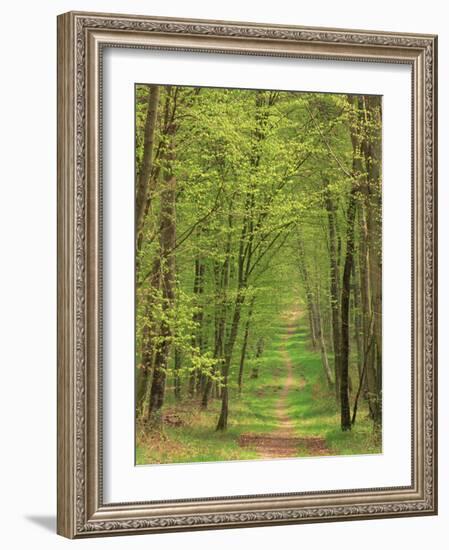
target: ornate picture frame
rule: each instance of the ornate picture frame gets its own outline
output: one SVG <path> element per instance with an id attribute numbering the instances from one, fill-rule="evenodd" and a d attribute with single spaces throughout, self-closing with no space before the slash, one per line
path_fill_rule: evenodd
<path id="1" fill-rule="evenodd" d="M 427 515 L 437 514 L 437 269 L 436 192 L 437 126 L 437 37 L 432 35 L 296 27 L 245 23 L 162 18 L 139 16 L 71 12 L 58 16 L 58 514 L 57 533 L 70 538 L 160 532 Z M 406 486 L 315 491 L 300 493 L 265 494 L 242 496 L 230 496 L 154 501 L 150 493 L 146 502 L 105 503 L 103 498 L 102 319 L 103 304 L 102 227 L 102 56 L 105 48 L 129 48 L 228 54 L 403 64 L 411 67 L 412 81 L 412 229 L 412 351 L 412 407 L 411 484 Z"/>

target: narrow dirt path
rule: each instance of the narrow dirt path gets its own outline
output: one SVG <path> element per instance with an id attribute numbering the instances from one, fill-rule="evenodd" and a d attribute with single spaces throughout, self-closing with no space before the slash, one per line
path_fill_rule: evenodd
<path id="1" fill-rule="evenodd" d="M 256 450 L 260 458 L 268 459 L 293 457 L 298 456 L 299 447 L 306 448 L 308 456 L 329 456 L 330 453 L 323 438 L 319 437 L 297 437 L 295 430 L 295 423 L 289 414 L 287 397 L 289 393 L 295 386 L 300 389 L 304 387 L 306 382 L 301 376 L 300 380 L 295 380 L 293 365 L 285 345 L 296 330 L 296 323 L 300 313 L 297 309 L 289 313 L 287 330 L 282 339 L 281 353 L 286 367 L 287 374 L 286 379 L 275 408 L 275 413 L 278 426 L 274 432 L 267 434 L 258 434 L 254 433 L 242 434 L 239 438 L 239 446 L 251 448 Z"/>

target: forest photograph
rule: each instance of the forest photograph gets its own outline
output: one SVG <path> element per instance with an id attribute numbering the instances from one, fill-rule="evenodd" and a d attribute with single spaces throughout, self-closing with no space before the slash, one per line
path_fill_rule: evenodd
<path id="1" fill-rule="evenodd" d="M 375 454 L 382 452 L 382 96 L 330 93 L 138 84 L 135 88 L 135 456 L 136 465 Z"/>

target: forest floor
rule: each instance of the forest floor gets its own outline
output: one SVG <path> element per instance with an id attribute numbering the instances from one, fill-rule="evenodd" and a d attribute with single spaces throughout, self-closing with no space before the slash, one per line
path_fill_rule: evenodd
<path id="1" fill-rule="evenodd" d="M 251 379 L 248 364 L 242 394 L 238 395 L 236 380 L 230 388 L 230 410 L 228 431 L 215 432 L 220 406 L 219 399 L 212 399 L 207 410 L 202 412 L 198 399 L 185 398 L 177 402 L 173 397 L 171 383 L 168 379 L 166 402 L 164 409 L 162 432 L 146 434 L 137 427 L 136 464 L 220 461 L 365 454 L 381 453 L 381 435 L 372 431 L 372 424 L 368 417 L 366 404 L 360 401 L 357 422 L 350 432 L 341 432 L 339 410 L 334 390 L 327 386 L 319 352 L 313 350 L 310 346 L 305 317 L 299 310 L 292 307 L 279 321 L 274 337 L 261 358 L 258 379 Z M 353 364 L 353 375 L 356 380 L 355 368 Z"/>
<path id="2" fill-rule="evenodd" d="M 297 437 L 296 423 L 289 410 L 288 395 L 293 389 L 302 390 L 306 384 L 306 380 L 301 375 L 296 380 L 292 361 L 286 349 L 286 342 L 296 333 L 298 320 L 300 316 L 300 310 L 294 309 L 286 315 L 288 322 L 286 326 L 286 332 L 282 335 L 281 354 L 287 373 L 284 384 L 274 410 L 278 425 L 274 431 L 268 434 L 244 433 L 239 438 L 239 443 L 242 447 L 256 449 L 259 458 L 268 459 L 294 457 L 298 456 L 298 448 L 302 447 L 308 449 L 310 456 L 328 456 L 333 453 L 328 449 L 324 438 L 311 436 L 303 437 Z"/>

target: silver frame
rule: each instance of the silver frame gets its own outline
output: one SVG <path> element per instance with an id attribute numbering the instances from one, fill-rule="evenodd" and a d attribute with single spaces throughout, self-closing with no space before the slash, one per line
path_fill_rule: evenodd
<path id="1" fill-rule="evenodd" d="M 72 538 L 107 535 L 222 528 L 437 514 L 436 370 L 437 332 L 436 138 L 437 37 L 429 35 L 313 28 L 216 21 L 202 21 L 122 15 L 69 12 L 58 17 L 58 514 L 57 529 L 59 534 Z M 101 122 L 102 52 L 105 47 L 147 48 L 214 53 L 404 63 L 412 67 L 413 174 L 412 229 L 413 328 L 412 347 L 412 484 L 404 487 L 229 497 L 155 502 L 133 503 L 104 504 L 102 494 L 102 385 L 101 304 L 102 296 L 101 235 Z"/>

